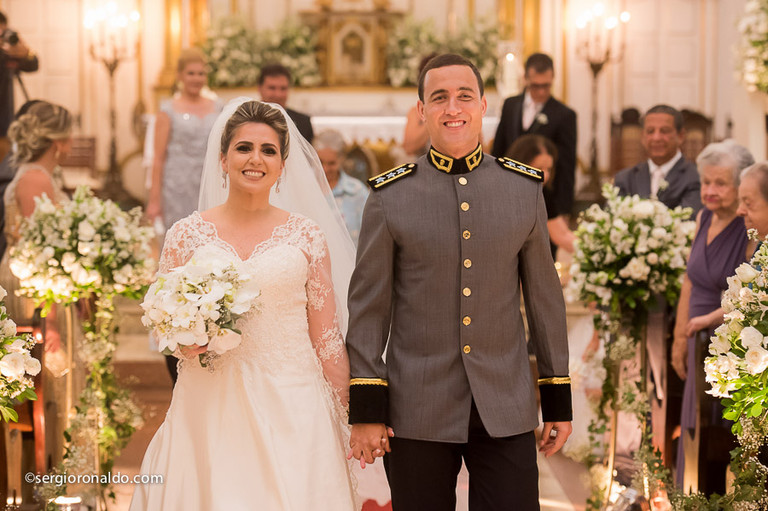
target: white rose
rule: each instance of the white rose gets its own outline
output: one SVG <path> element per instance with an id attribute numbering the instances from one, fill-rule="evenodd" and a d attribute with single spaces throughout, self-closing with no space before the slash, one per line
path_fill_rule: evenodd
<path id="1" fill-rule="evenodd" d="M 93 239 L 96 233 L 95 229 L 91 223 L 87 221 L 81 221 L 78 227 L 78 238 L 82 241 L 89 241 Z"/>
<path id="2" fill-rule="evenodd" d="M 641 200 L 632 207 L 632 214 L 637 217 L 642 218 L 647 218 L 653 216 L 655 209 L 653 203 L 645 200 Z"/>
<path id="3" fill-rule="evenodd" d="M 0 373 L 8 378 L 17 379 L 23 377 L 25 369 L 25 358 L 23 353 L 9 353 L 0 360 Z"/>
<path id="4" fill-rule="evenodd" d="M 768 350 L 761 347 L 752 347 L 746 351 L 745 357 L 746 369 L 750 374 L 754 375 L 762 373 L 768 366 Z"/>
<path id="5" fill-rule="evenodd" d="M 222 329 L 219 333 L 208 342 L 209 351 L 212 351 L 220 355 L 238 346 L 241 342 L 242 338 L 240 334 L 227 329 Z"/>
<path id="6" fill-rule="evenodd" d="M 22 353 L 26 352 L 25 341 L 21 339 L 15 339 L 14 341 L 4 347 L 9 352 L 18 353 Z"/>
<path id="7" fill-rule="evenodd" d="M 762 347 L 764 336 L 755 328 L 751 326 L 744 328 L 741 332 L 740 337 L 743 348 L 748 349 Z"/>
<path id="8" fill-rule="evenodd" d="M 647 262 L 652 265 L 654 265 L 658 264 L 659 260 L 659 259 L 658 255 L 654 252 L 650 253 L 646 256 L 646 258 Z"/>
<path id="9" fill-rule="evenodd" d="M 759 274 L 757 270 L 747 263 L 742 263 L 735 271 L 737 275 L 741 282 L 748 283 L 755 279 Z"/>
<path id="10" fill-rule="evenodd" d="M 41 369 L 41 365 L 40 361 L 35 358 L 31 356 L 27 356 L 25 362 L 25 370 L 29 375 L 34 376 L 38 374 Z"/>
<path id="11" fill-rule="evenodd" d="M 0 301 L 4 300 L 4 299 L 7 295 L 7 291 L 1 286 L 0 287 Z"/>
<path id="12" fill-rule="evenodd" d="M 5 337 L 11 337 L 16 335 L 16 325 L 11 319 L 7 319 L 2 322 L 2 335 Z M 18 341 L 23 345 L 23 341 L 17 339 L 14 343 Z"/>

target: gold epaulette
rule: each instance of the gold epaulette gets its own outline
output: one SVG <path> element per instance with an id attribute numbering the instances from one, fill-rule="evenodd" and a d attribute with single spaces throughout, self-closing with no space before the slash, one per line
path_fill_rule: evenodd
<path id="1" fill-rule="evenodd" d="M 533 167 L 505 157 L 501 157 L 496 159 L 499 165 L 508 170 L 514 171 L 537 181 L 543 182 L 544 176 L 542 171 Z"/>
<path id="2" fill-rule="evenodd" d="M 415 163 L 408 163 L 392 169 L 377 176 L 368 179 L 369 185 L 375 190 L 379 189 L 397 180 L 414 172 L 417 166 Z"/>
<path id="3" fill-rule="evenodd" d="M 571 381 L 570 377 L 550 377 L 548 378 L 542 378 L 538 379 L 538 385 L 556 384 L 554 385 L 563 384 L 571 384 Z"/>
<path id="4" fill-rule="evenodd" d="M 352 378 L 350 381 L 350 386 L 359 385 L 374 385 L 387 387 L 388 385 L 387 380 L 379 378 Z"/>

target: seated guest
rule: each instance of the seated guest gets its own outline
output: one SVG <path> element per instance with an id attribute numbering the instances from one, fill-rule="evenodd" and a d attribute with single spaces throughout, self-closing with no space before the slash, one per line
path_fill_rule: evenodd
<path id="1" fill-rule="evenodd" d="M 540 135 L 528 134 L 520 137 L 512 144 L 506 154 L 509 158 L 541 170 L 544 174 L 543 191 L 548 219 L 547 223 L 552 249 L 553 258 L 554 260 L 558 246 L 571 253 L 575 252 L 574 247 L 575 236 L 566 223 L 564 216 L 558 214 L 555 191 L 553 185 L 557 155 L 557 148 L 551 140 Z"/>
<path id="2" fill-rule="evenodd" d="M 697 351 L 705 352 L 715 328 L 722 324 L 724 312 L 720 305 L 722 293 L 728 288 L 726 279 L 735 273 L 735 269 L 751 255 L 748 250 L 744 218 L 737 216 L 739 183 L 741 171 L 753 163 L 754 159 L 747 149 L 731 141 L 708 144 L 696 160 L 701 181 L 701 200 L 704 207 L 696 216 L 697 228 L 677 309 L 672 352 L 672 367 L 685 382 L 681 418 L 681 438 L 678 446 L 677 469 L 677 485 L 686 490 L 692 485 L 705 494 L 724 493 L 727 467 L 730 461 L 730 450 L 735 447 L 735 439 L 731 432 L 731 422 L 722 419 L 722 406 L 719 400 L 709 395 L 699 398 L 696 380 L 704 377 L 703 359 L 697 360 Z M 698 481 L 685 476 L 686 452 L 698 452 Z M 698 449 L 694 449 L 696 422 L 701 421 Z"/>
<path id="3" fill-rule="evenodd" d="M 694 216 L 701 207 L 699 176 L 694 163 L 687 160 L 683 157 L 680 149 L 684 140 L 683 117 L 679 111 L 667 105 L 657 105 L 648 110 L 643 119 L 643 126 L 641 142 L 649 159 L 630 168 L 620 171 L 615 177 L 614 183 L 619 189 L 621 195 L 638 195 L 642 198 L 655 197 L 670 208 L 680 206 L 693 208 Z"/>
<path id="4" fill-rule="evenodd" d="M 361 224 L 363 208 L 369 193 L 367 186 L 360 181 L 348 175 L 342 170 L 345 158 L 345 143 L 340 133 L 334 130 L 325 130 L 315 137 L 313 144 L 323 167 L 325 174 L 345 223 L 352 239 L 357 245 Z"/>

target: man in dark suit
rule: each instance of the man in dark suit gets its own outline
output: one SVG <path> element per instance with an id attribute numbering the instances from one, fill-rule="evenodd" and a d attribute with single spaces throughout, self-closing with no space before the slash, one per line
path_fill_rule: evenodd
<path id="1" fill-rule="evenodd" d="M 656 105 L 647 111 L 643 119 L 643 128 L 641 142 L 649 159 L 630 168 L 622 170 L 615 176 L 614 183 L 619 189 L 622 195 L 638 195 L 643 198 L 654 197 L 670 208 L 680 206 L 693 208 L 693 219 L 702 206 L 700 194 L 700 184 L 699 175 L 695 163 L 687 160 L 683 157 L 680 149 L 684 140 L 683 115 L 676 109 L 667 105 Z"/>
<path id="2" fill-rule="evenodd" d="M 274 103 L 278 104 L 283 107 L 291 119 L 296 125 L 300 133 L 308 142 L 312 143 L 314 136 L 313 128 L 311 122 L 310 116 L 291 109 L 286 106 L 289 91 L 291 83 L 291 75 L 289 70 L 284 65 L 276 64 L 268 64 L 262 67 L 258 81 L 259 91 L 262 101 Z"/>
<path id="3" fill-rule="evenodd" d="M 472 510 L 539 510 L 535 431 L 538 422 L 536 400 L 520 306 L 524 295 L 531 342 L 537 355 L 542 413 L 544 424 L 540 449 L 548 457 L 562 446 L 570 433 L 572 415 L 564 300 L 550 252 L 540 170 L 484 155 L 479 140 L 486 103 L 480 73 L 474 65 L 459 55 L 446 54 L 432 58 L 420 74 L 417 107 L 432 144 L 425 156 L 368 180 L 373 190 L 365 204 L 357 254 L 357 263 L 349 288 L 349 328 L 347 338 L 350 366 L 350 414 L 352 455 L 369 463 L 383 455 L 395 511 L 455 511 L 457 475 L 464 459 L 470 475 L 469 502 Z"/>
<path id="4" fill-rule="evenodd" d="M 505 100 L 491 153 L 497 157 L 502 157 L 517 138 L 525 134 L 537 134 L 554 141 L 558 151 L 558 158 L 556 162 L 552 191 L 545 189 L 545 199 L 548 204 L 553 204 L 558 216 L 571 215 L 573 207 L 575 176 L 577 132 L 575 112 L 551 96 L 551 89 L 554 77 L 553 61 L 549 56 L 541 53 L 534 53 L 525 62 L 525 89 L 524 93 Z"/>

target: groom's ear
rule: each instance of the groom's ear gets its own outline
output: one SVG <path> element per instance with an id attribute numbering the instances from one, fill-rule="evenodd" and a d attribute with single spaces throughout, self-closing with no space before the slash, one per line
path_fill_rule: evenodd
<path id="1" fill-rule="evenodd" d="M 424 105 L 423 101 L 419 100 L 417 102 L 417 112 L 419 116 L 423 123 L 426 119 L 425 118 L 424 109 Z"/>

